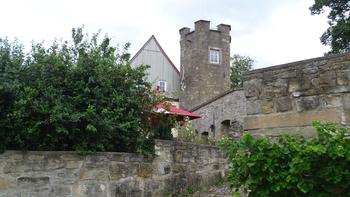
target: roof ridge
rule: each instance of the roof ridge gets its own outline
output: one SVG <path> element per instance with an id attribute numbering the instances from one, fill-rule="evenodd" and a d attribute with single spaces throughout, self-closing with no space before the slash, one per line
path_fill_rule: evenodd
<path id="1" fill-rule="evenodd" d="M 179 75 L 180 73 L 180 72 L 168 56 L 163 49 L 154 35 L 152 35 L 138 51 L 130 60 L 129 62 L 132 62 L 141 52 L 153 38 L 156 44 L 159 48 L 161 52 L 169 62 L 171 65 Z"/>

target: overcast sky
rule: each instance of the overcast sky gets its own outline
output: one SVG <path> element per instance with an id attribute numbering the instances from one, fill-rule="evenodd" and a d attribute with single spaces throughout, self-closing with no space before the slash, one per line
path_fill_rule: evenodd
<path id="1" fill-rule="evenodd" d="M 314 0 L 58 0 L 0 0 L 1 4 L 0 19 L 0 37 L 17 38 L 28 46 L 31 40 L 38 41 L 52 42 L 54 38 L 70 39 L 72 27 L 85 26 L 86 32 L 94 33 L 101 29 L 103 34 L 108 34 L 113 40 L 113 45 L 131 42 L 130 52 L 133 56 L 149 37 L 154 34 L 165 51 L 178 68 L 180 59 L 179 35 L 178 30 L 183 27 L 189 27 L 193 30 L 194 22 L 200 19 L 210 20 L 213 28 L 218 24 L 222 23 L 231 25 L 231 54 L 248 55 L 255 60 L 255 68 L 264 67 L 321 56 L 328 51 L 328 47 L 321 45 L 319 38 L 328 26 L 326 16 L 311 16 L 308 9 Z"/>

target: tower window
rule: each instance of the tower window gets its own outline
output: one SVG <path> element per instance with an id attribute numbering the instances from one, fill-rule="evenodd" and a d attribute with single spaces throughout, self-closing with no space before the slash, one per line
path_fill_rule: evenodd
<path id="1" fill-rule="evenodd" d="M 216 48 L 209 48 L 209 62 L 212 64 L 220 64 L 220 49 Z"/>
<path id="2" fill-rule="evenodd" d="M 159 84 L 159 91 L 162 92 L 166 92 L 167 90 L 167 82 L 164 80 L 160 80 L 158 86 Z"/>

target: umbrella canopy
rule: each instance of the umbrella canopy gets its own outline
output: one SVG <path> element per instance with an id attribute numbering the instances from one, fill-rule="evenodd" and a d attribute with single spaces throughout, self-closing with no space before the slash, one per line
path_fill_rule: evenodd
<path id="1" fill-rule="evenodd" d="M 167 114 L 172 115 L 183 117 L 188 116 L 191 120 L 199 118 L 201 118 L 201 116 L 197 114 L 195 114 L 191 112 L 178 108 L 174 106 L 166 106 L 162 104 L 157 104 L 155 108 L 155 112 L 159 113 L 163 113 Z"/>

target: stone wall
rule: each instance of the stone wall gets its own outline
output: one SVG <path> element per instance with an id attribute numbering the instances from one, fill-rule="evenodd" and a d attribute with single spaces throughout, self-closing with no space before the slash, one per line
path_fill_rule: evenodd
<path id="1" fill-rule="evenodd" d="M 309 137 L 314 135 L 315 131 L 310 125 L 313 120 L 332 121 L 345 126 L 350 126 L 350 53 L 345 54 L 321 57 L 287 64 L 254 70 L 246 74 L 244 78 L 243 86 L 244 98 L 237 97 L 243 93 L 234 91 L 229 94 L 223 94 L 214 99 L 195 108 L 195 112 L 204 116 L 204 120 L 195 120 L 195 129 L 203 131 L 214 121 L 208 119 L 208 114 L 213 114 L 217 117 L 226 116 L 222 120 L 229 118 L 231 113 L 232 120 L 242 120 L 243 129 L 248 131 L 254 135 L 267 135 L 271 136 L 278 135 L 282 133 L 297 134 L 301 134 Z M 238 119 L 237 114 L 241 115 Z"/>
<path id="2" fill-rule="evenodd" d="M 222 154 L 218 148 L 214 146 L 200 145 L 160 140 L 156 142 L 156 157 L 144 157 L 139 155 L 128 153 L 98 153 L 93 155 L 83 156 L 76 155 L 74 152 L 47 152 L 31 151 L 27 152 L 13 151 L 7 151 L 0 155 L 0 197 L 29 196 L 86 196 L 113 197 L 113 196 L 124 197 L 173 196 L 177 196 L 190 188 L 194 190 L 214 184 L 222 179 L 226 166 Z"/>
<path id="3" fill-rule="evenodd" d="M 243 121 L 246 114 L 246 99 L 244 95 L 244 91 L 241 89 L 239 90 L 232 90 L 225 93 L 194 109 L 194 113 L 202 115 L 202 118 L 193 120 L 193 125 L 196 131 L 201 134 L 207 132 L 208 135 L 212 137 L 219 138 L 223 136 L 239 137 L 243 129 Z"/>
<path id="4" fill-rule="evenodd" d="M 252 71 L 245 76 L 244 83 L 244 90 L 247 101 L 246 105 L 247 115 L 244 119 L 244 129 L 256 134 L 271 135 L 275 135 L 285 131 L 289 133 L 293 131 L 309 136 L 313 133 L 310 125 L 313 120 L 329 121 L 333 121 L 340 124 L 350 126 L 349 110 L 350 92 L 350 86 L 349 82 L 350 76 L 350 54 L 338 55 L 318 58 Z"/>

